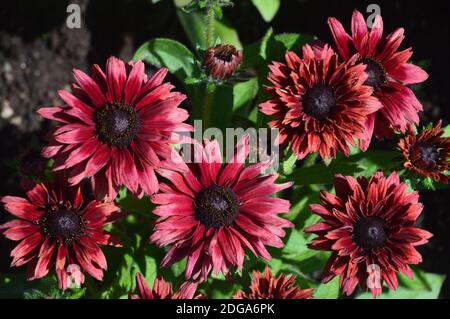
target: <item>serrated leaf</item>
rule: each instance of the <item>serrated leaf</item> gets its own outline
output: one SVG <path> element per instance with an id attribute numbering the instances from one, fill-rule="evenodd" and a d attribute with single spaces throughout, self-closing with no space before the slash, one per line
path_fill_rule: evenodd
<path id="1" fill-rule="evenodd" d="M 188 48 L 179 42 L 174 40 L 163 38 L 156 38 L 144 43 L 136 52 L 133 59 L 136 60 L 142 60 L 156 67 L 166 67 L 169 71 L 177 76 L 181 80 L 191 76 L 194 70 L 194 56 Z"/>

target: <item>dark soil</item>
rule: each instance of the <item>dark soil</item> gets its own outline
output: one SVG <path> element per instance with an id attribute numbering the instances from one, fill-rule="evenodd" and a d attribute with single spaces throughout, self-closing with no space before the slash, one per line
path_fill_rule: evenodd
<path id="1" fill-rule="evenodd" d="M 43 0 L 37 1 L 17 0 L 4 2 L 0 7 L 0 164 L 0 194 L 21 194 L 18 186 L 19 176 L 10 165 L 29 149 L 31 137 L 36 136 L 40 141 L 49 124 L 39 120 L 35 113 L 38 107 L 58 104 L 57 90 L 66 87 L 71 78 L 72 67 L 86 70 L 91 63 L 103 65 L 107 57 L 114 55 L 130 60 L 135 49 L 146 40 L 156 36 L 174 38 L 186 43 L 188 42 L 177 20 L 171 0 L 165 0 L 154 6 L 150 0 Z M 450 10 L 446 1 L 421 2 L 417 4 L 397 0 L 379 1 L 384 21 L 385 33 L 403 25 L 406 30 L 405 48 L 412 46 L 415 52 L 413 58 L 415 62 L 427 61 L 430 78 L 420 89 L 419 96 L 425 107 L 422 117 L 424 122 L 435 121 L 442 118 L 447 125 L 449 121 L 449 92 L 450 51 L 448 46 Z M 299 32 L 318 35 L 325 41 L 332 41 L 326 22 L 327 16 L 335 16 L 349 29 L 351 14 L 354 8 L 364 12 L 367 5 L 373 1 L 283 0 L 280 11 L 271 24 L 276 32 Z M 448 200 L 448 190 L 433 192 L 424 192 L 421 197 L 425 205 L 423 226 L 435 235 L 428 246 L 423 249 L 425 271 L 450 274 L 450 215 L 447 210 Z M 265 23 L 249 0 L 237 0 L 234 8 L 226 9 L 225 14 L 232 25 L 238 29 L 243 43 L 248 44 L 263 36 L 270 25 Z M 82 29 L 69 29 L 65 25 L 67 3 L 79 3 L 83 9 Z M 8 266 L 10 242 L 0 238 L 0 272 L 11 271 Z M 440 296 L 450 298 L 450 277 Z M 0 224 L 5 217 L 0 214 Z"/>

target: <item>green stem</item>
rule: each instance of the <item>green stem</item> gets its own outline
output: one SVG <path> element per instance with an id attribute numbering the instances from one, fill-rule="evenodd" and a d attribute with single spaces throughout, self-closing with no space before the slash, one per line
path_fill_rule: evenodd
<path id="1" fill-rule="evenodd" d="M 207 10 L 206 21 L 206 41 L 205 45 L 207 49 L 213 46 L 214 28 L 215 17 L 214 10 L 212 5 L 210 5 Z"/>
<path id="2" fill-rule="evenodd" d="M 205 93 L 203 109 L 203 118 L 202 116 L 203 124 L 202 122 L 203 131 L 205 131 L 209 126 L 210 114 L 210 110 L 214 97 L 214 92 L 209 92 L 208 88 L 206 88 Z"/>

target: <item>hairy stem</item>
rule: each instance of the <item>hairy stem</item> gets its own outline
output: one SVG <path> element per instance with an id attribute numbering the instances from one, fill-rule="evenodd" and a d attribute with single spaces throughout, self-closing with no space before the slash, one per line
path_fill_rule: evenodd
<path id="1" fill-rule="evenodd" d="M 206 48 L 207 49 L 213 46 L 214 30 L 215 15 L 214 10 L 212 5 L 210 5 L 207 10 L 206 21 L 206 40 L 205 44 Z"/>
<path id="2" fill-rule="evenodd" d="M 214 30 L 215 15 L 214 10 L 212 5 L 209 5 L 207 9 L 206 22 L 206 41 L 205 45 L 206 49 L 207 49 L 213 46 Z M 202 119 L 203 121 L 203 130 L 206 130 L 209 126 L 210 110 L 214 95 L 214 92 L 210 92 L 207 85 L 206 86 L 205 94 L 204 98 L 203 115 Z"/>

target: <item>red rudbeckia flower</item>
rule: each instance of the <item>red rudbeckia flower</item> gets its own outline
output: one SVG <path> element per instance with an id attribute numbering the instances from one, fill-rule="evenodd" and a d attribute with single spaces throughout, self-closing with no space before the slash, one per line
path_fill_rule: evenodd
<path id="1" fill-rule="evenodd" d="M 269 196 L 289 187 L 292 183 L 276 184 L 277 174 L 261 176 L 261 170 L 267 168 L 271 163 L 258 163 L 245 167 L 244 163 L 249 154 L 249 141 L 248 136 L 239 141 L 233 157 L 228 163 L 223 163 L 219 144 L 215 141 L 205 141 L 205 146 L 196 145 L 195 162 L 188 165 L 189 170 L 183 174 L 163 169 L 161 175 L 170 182 L 161 186 L 161 192 L 152 196 L 152 202 L 159 205 L 153 212 L 160 217 L 156 221 L 155 230 L 150 239 L 160 247 L 172 245 L 162 262 L 162 266 L 168 266 L 186 257 L 188 262 L 185 271 L 186 278 L 206 280 L 212 268 L 215 274 L 221 272 L 226 276 L 233 265 L 242 270 L 246 248 L 256 256 L 269 260 L 271 256 L 264 246 L 283 247 L 284 245 L 280 238 L 285 236 L 284 227 L 292 227 L 292 223 L 279 217 L 278 214 L 289 212 L 290 203 L 286 200 Z"/>
<path id="2" fill-rule="evenodd" d="M 416 135 L 410 127 L 405 138 L 400 139 L 399 146 L 405 160 L 404 165 L 405 168 L 425 177 L 430 177 L 437 182 L 448 183 L 448 177 L 447 173 L 449 166 L 450 144 L 450 137 L 444 137 L 444 131 L 441 127 L 442 121 L 439 121 L 433 128 L 425 129 Z"/>
<path id="3" fill-rule="evenodd" d="M 172 150 L 168 143 L 178 143 L 179 136 L 172 132 L 191 130 L 191 126 L 183 123 L 188 117 L 187 111 L 178 107 L 185 98 L 183 94 L 171 91 L 174 87 L 169 83 L 162 83 L 168 70 L 162 68 L 149 79 L 144 72 L 144 65 L 142 61 L 127 64 L 112 56 L 107 62 L 105 75 L 97 64 L 91 68 L 91 77 L 79 70 L 74 70 L 73 74 L 76 81 L 72 86 L 72 94 L 64 90 L 59 90 L 59 95 L 66 104 L 62 106 L 42 108 L 37 111 L 42 117 L 61 122 L 50 134 L 51 142 L 43 151 L 43 156 L 55 159 L 54 170 L 70 169 L 69 181 L 72 186 L 78 183 L 84 178 L 92 176 L 92 183 L 96 198 L 114 200 L 121 185 L 125 185 L 132 193 L 140 197 L 145 193 L 152 194 L 157 192 L 159 185 L 154 171 L 170 160 Z"/>
<path id="4" fill-rule="evenodd" d="M 322 190 L 320 196 L 322 204 L 314 204 L 309 207 L 313 213 L 321 216 L 324 220 L 305 229 L 306 233 L 314 233 L 319 236 L 311 242 L 310 247 L 314 249 L 333 251 L 324 271 L 323 279 L 325 283 L 340 275 L 340 284 L 345 294 L 350 295 L 358 284 L 365 289 L 369 288 L 374 296 L 381 294 L 383 281 L 391 289 L 398 288 L 397 273 L 402 272 L 412 279 L 413 273 L 408 264 L 417 264 L 422 261 L 422 257 L 415 247 L 427 243 L 432 234 L 414 226 L 423 208 L 422 204 L 418 202 L 419 196 L 417 192 L 408 192 L 406 184 L 400 182 L 398 175 L 394 172 L 388 177 L 384 176 L 382 172 L 377 172 L 368 180 L 361 176 L 357 180 L 349 176 L 336 175 L 334 182 L 336 196 Z"/>
<path id="5" fill-rule="evenodd" d="M 252 280 L 249 294 L 241 290 L 232 298 L 237 299 L 313 299 L 312 293 L 314 289 L 302 289 L 296 285 L 295 275 L 288 276 L 281 274 L 278 278 L 273 275 L 270 268 L 267 266 L 263 274 L 258 271 L 254 271 L 252 275 Z"/>
<path id="6" fill-rule="evenodd" d="M 136 295 L 130 294 L 128 299 L 202 299 L 206 297 L 202 294 L 195 295 L 198 283 L 194 282 L 186 282 L 182 284 L 178 291 L 173 293 L 172 285 L 166 282 L 163 278 L 158 276 L 155 280 L 152 289 L 150 289 L 141 273 L 137 273 L 136 278 L 136 283 L 138 294 Z"/>
<path id="7" fill-rule="evenodd" d="M 102 203 L 94 200 L 88 203 L 84 203 L 80 186 L 74 187 L 67 187 L 65 176 L 58 176 L 53 184 L 35 183 L 27 180 L 22 183 L 28 198 L 9 196 L 2 197 L 1 202 L 5 204 L 5 209 L 17 218 L 0 226 L 0 233 L 7 238 L 20 243 L 11 251 L 12 261 L 11 266 L 28 265 L 27 276 L 29 280 L 37 279 L 45 276 L 54 265 L 59 283 L 59 287 L 64 290 L 70 287 L 72 283 L 79 284 L 84 282 L 83 270 L 98 280 L 102 280 L 103 272 L 108 267 L 104 254 L 98 245 L 109 245 L 120 246 L 117 240 L 110 234 L 103 230 L 104 226 L 114 221 L 122 216 L 117 206 L 113 203 Z"/>
<path id="8" fill-rule="evenodd" d="M 373 133 L 378 138 L 390 137 L 394 131 L 405 132 L 408 125 L 413 123 L 418 124 L 419 120 L 418 113 L 423 107 L 411 90 L 403 84 L 413 84 L 423 82 L 428 78 L 428 74 L 418 66 L 408 63 L 412 55 L 411 47 L 402 51 L 398 50 L 404 38 L 404 28 L 399 28 L 383 39 L 383 22 L 380 15 L 376 16 L 373 27 L 369 33 L 363 14 L 355 10 L 352 17 L 352 36 L 348 35 L 339 21 L 334 18 L 329 18 L 328 23 L 334 38 L 335 43 L 339 53 L 344 61 L 350 59 L 357 52 L 360 56 L 360 61 L 367 66 L 366 70 L 368 77 L 364 84 L 374 87 L 374 95 L 383 106 L 378 112 L 369 116 L 367 123 L 367 137 L 362 142 L 363 150 L 367 149 Z"/>
<path id="9" fill-rule="evenodd" d="M 372 88 L 363 84 L 367 78 L 362 64 L 354 64 L 358 56 L 345 63 L 338 62 L 337 54 L 326 45 L 322 48 L 305 45 L 303 49 L 303 59 L 299 58 L 294 52 L 286 52 L 286 65 L 275 61 L 269 66 L 270 70 L 268 78 L 274 85 L 266 88 L 273 98 L 260 105 L 261 111 L 267 115 L 274 116 L 275 120 L 269 123 L 271 127 L 279 129 L 279 144 L 290 143 L 291 148 L 298 158 L 302 159 L 310 153 L 318 151 L 322 158 L 335 158 L 337 149 L 346 155 L 350 154 L 349 144 L 356 146 L 354 139 L 364 138 L 366 117 L 378 110 L 381 105 L 372 96 Z"/>

